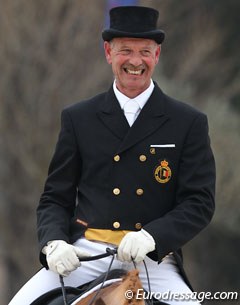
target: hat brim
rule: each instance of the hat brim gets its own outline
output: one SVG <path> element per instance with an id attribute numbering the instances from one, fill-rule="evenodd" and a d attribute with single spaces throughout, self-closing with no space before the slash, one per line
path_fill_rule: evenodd
<path id="1" fill-rule="evenodd" d="M 161 44 L 163 41 L 165 37 L 165 33 L 161 30 L 156 30 L 145 32 L 137 33 L 120 31 L 112 29 L 107 29 L 102 32 L 102 37 L 104 41 L 110 41 L 114 38 L 125 37 L 136 38 L 140 38 L 151 39 L 155 41 L 159 44 Z"/>

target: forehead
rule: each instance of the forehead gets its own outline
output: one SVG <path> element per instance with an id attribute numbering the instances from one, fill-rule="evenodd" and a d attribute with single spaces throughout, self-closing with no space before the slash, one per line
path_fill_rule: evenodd
<path id="1" fill-rule="evenodd" d="M 122 37 L 120 38 L 114 38 L 112 41 L 113 45 L 119 47 L 124 47 L 122 46 L 128 47 L 132 47 L 130 48 L 137 47 L 152 48 L 158 46 L 156 42 L 154 40 L 141 38 L 128 38 Z"/>

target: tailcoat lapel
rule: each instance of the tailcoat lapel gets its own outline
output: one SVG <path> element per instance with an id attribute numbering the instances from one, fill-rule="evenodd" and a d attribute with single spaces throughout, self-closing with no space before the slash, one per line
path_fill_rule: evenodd
<path id="1" fill-rule="evenodd" d="M 100 119 L 109 130 L 116 136 L 120 139 L 123 140 L 128 132 L 130 128 L 123 112 L 117 99 L 115 95 L 112 86 L 108 92 L 107 91 L 106 97 L 102 104 L 101 103 L 101 108 L 97 115 L 98 115 Z"/>
<path id="2" fill-rule="evenodd" d="M 164 106 L 165 98 L 163 93 L 156 84 L 154 90 L 152 94 L 142 110 L 134 123 L 131 128 L 129 126 L 122 110 L 116 98 L 112 88 L 108 92 L 101 111 L 98 114 L 100 118 L 103 122 L 111 131 L 117 137 L 122 140 L 120 145 L 115 153 L 120 153 L 128 149 L 151 134 L 168 120 L 168 116 L 164 113 Z"/>

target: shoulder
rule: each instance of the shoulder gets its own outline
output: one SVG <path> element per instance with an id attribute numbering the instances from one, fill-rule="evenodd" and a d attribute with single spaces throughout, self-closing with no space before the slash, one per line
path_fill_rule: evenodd
<path id="1" fill-rule="evenodd" d="M 166 110 L 171 113 L 178 114 L 178 115 L 180 114 L 184 116 L 194 116 L 192 117 L 204 115 L 200 110 L 192 106 L 186 102 L 178 100 L 169 96 L 165 94 L 164 93 L 166 101 Z"/>
<path id="2" fill-rule="evenodd" d="M 165 93 L 157 86 L 156 87 L 156 94 L 160 96 L 163 104 L 163 108 L 166 115 L 175 119 L 183 121 L 188 120 L 186 121 L 191 121 L 198 118 L 206 118 L 206 114 L 205 114 L 195 107 L 194 107 L 186 102 L 185 101 L 181 101 L 170 96 Z"/>
<path id="3" fill-rule="evenodd" d="M 84 115 L 89 114 L 94 112 L 95 113 L 98 109 L 102 101 L 104 101 L 106 97 L 106 91 L 88 99 L 83 100 L 69 105 L 63 109 L 63 113 L 67 113 L 71 115 L 80 115 L 80 114 Z"/>

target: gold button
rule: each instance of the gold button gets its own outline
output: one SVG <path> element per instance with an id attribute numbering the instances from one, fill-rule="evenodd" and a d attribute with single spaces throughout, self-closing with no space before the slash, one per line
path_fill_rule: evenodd
<path id="1" fill-rule="evenodd" d="M 141 155 L 140 154 L 139 159 L 141 162 L 145 162 L 147 158 L 145 155 Z"/>
<path id="2" fill-rule="evenodd" d="M 136 223 L 135 226 L 135 228 L 139 230 L 140 229 L 142 228 L 142 224 L 140 223 Z"/>
<path id="3" fill-rule="evenodd" d="M 114 222 L 113 225 L 114 228 L 117 229 L 120 227 L 120 223 L 118 222 Z"/>
<path id="4" fill-rule="evenodd" d="M 120 161 L 120 156 L 119 155 L 115 155 L 114 158 L 115 163 L 116 162 Z"/>
<path id="5" fill-rule="evenodd" d="M 114 196 L 115 195 L 119 195 L 120 193 L 120 189 L 118 188 L 114 188 L 113 191 Z"/>
<path id="6" fill-rule="evenodd" d="M 143 189 L 140 188 L 136 190 L 136 194 L 140 196 L 143 195 L 144 192 Z"/>

